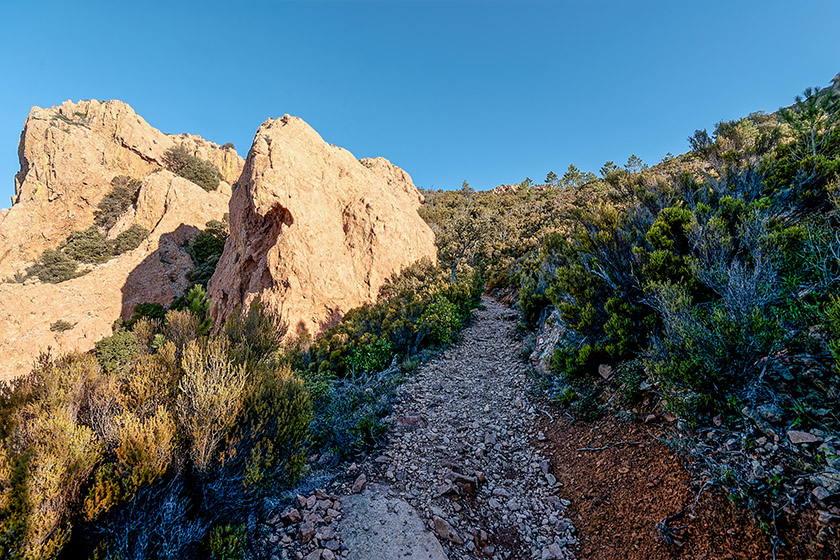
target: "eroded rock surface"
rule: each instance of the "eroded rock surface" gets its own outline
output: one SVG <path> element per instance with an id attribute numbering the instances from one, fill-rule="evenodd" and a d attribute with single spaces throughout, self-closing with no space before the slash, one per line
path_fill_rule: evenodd
<path id="1" fill-rule="evenodd" d="M 147 123 L 125 102 L 87 100 L 45 109 L 34 107 L 25 122 L 19 145 L 20 170 L 15 177 L 15 195 L 12 208 L 0 214 L 0 279 L 7 278 L 38 257 L 45 248 L 53 248 L 65 241 L 70 231 L 83 230 L 92 225 L 97 204 L 110 189 L 112 179 L 119 174 L 141 179 L 164 167 L 164 152 L 180 144 L 190 153 L 212 162 L 219 170 L 224 181 L 230 184 L 237 180 L 243 165 L 243 159 L 231 148 L 225 148 L 196 136 L 187 134 L 175 135 L 164 134 Z"/>
<path id="2" fill-rule="evenodd" d="M 0 213 L 0 281 L 25 271 L 47 248 L 56 248 L 72 233 L 92 226 L 97 205 L 112 188 L 112 178 L 122 175 L 142 181 L 135 205 L 129 206 L 108 233 L 111 238 L 135 224 L 152 232 L 138 248 L 95 266 L 84 276 L 56 284 L 43 284 L 33 278 L 23 283 L 0 282 L 0 351 L 4 358 L 0 367 L 0 381 L 28 372 L 39 353 L 50 349 L 53 355 L 90 349 L 98 339 L 110 335 L 113 322 L 120 317 L 129 318 L 136 304 L 144 302 L 168 304 L 189 285 L 185 275 L 194 265 L 182 245 L 209 221 L 221 219 L 227 211 L 231 191 L 229 183 L 237 179 L 244 162 L 231 147 L 224 148 L 193 135 L 167 135 L 150 126 L 126 104 L 119 101 L 81 101 L 47 109 L 33 108 L 25 124 L 19 147 L 21 170 L 16 176 L 16 192 L 13 207 Z M 181 145 L 190 153 L 213 162 L 223 178 L 218 190 L 210 192 L 164 169 L 164 154 L 169 148 Z M 73 326 L 66 330 L 49 330 L 59 320 Z"/>
<path id="3" fill-rule="evenodd" d="M 374 300 L 386 278 L 423 257 L 435 258 L 434 234 L 416 212 L 422 198 L 407 173 L 380 158 L 359 161 L 348 151 L 325 142 L 303 119 L 287 116 L 265 122 L 257 132 L 243 172 L 234 190 L 230 205 L 231 233 L 209 288 L 214 318 L 222 319 L 258 297 L 287 322 L 292 335 L 304 329 L 314 336 L 350 309 Z"/>

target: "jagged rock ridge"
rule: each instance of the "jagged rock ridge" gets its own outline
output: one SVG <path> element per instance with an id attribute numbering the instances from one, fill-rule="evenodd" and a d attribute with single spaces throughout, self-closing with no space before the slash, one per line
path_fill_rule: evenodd
<path id="1" fill-rule="evenodd" d="M 268 120 L 258 129 L 239 181 L 234 186 L 230 205 L 231 233 L 209 287 L 214 318 L 221 320 L 258 297 L 288 324 L 291 336 L 304 329 L 315 336 L 349 309 L 375 300 L 385 279 L 424 257 L 435 259 L 434 234 L 416 212 L 423 200 L 407 173 L 382 158 L 357 160 L 350 152 L 327 143 L 301 119 L 287 115 L 280 119 Z"/>
<path id="2" fill-rule="evenodd" d="M 229 183 L 236 180 L 244 163 L 236 152 L 191 135 L 167 135 L 151 127 L 126 104 L 119 101 L 82 101 L 48 109 L 34 108 L 26 121 L 19 148 L 21 169 L 16 178 L 16 194 L 12 208 L 0 214 L 0 279 L 8 279 L 28 266 L 47 248 L 55 248 L 67 239 L 70 232 L 84 230 L 94 223 L 94 212 L 100 200 L 111 188 L 111 179 L 122 174 L 142 181 L 135 204 L 127 210 L 107 234 L 111 237 L 135 223 L 152 232 L 139 247 L 97 266 L 86 275 L 56 284 L 43 284 L 32 278 L 24 283 L 0 283 L 0 352 L 5 356 L 0 370 L 0 381 L 26 373 L 39 353 L 50 348 L 54 354 L 91 349 L 96 341 L 111 334 L 111 326 L 117 318 L 130 316 L 135 305 L 144 301 L 168 304 L 189 285 L 185 276 L 193 264 L 182 245 L 210 220 L 221 219 L 226 212 L 231 192 Z M 164 169 L 164 152 L 179 144 L 192 154 L 213 162 L 223 178 L 218 190 L 210 192 Z M 60 320 L 73 326 L 69 330 L 54 333 L 49 326 Z"/>

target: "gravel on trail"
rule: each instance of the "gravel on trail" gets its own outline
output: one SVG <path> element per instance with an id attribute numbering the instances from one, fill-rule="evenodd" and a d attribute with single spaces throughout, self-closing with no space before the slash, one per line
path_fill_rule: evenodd
<path id="1" fill-rule="evenodd" d="M 519 358 L 520 344 L 515 335 L 519 314 L 487 296 L 456 343 L 422 366 L 398 389 L 392 413 L 387 420 L 391 427 L 387 445 L 363 464 L 350 466 L 347 480 L 317 497 L 297 496 L 296 505 L 274 519 L 278 531 L 272 540 L 280 546 L 271 558 L 329 559 L 333 558 L 500 559 L 573 560 L 576 541 L 575 528 L 565 512 L 570 503 L 557 495 L 560 488 L 549 461 L 536 447 L 546 437 L 537 430 L 539 411 L 536 398 L 530 401 L 532 379 L 528 375 L 528 366 Z"/>

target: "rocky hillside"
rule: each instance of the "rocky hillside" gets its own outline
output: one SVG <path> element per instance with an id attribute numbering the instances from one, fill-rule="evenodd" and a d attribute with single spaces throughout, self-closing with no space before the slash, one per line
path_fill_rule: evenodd
<path id="1" fill-rule="evenodd" d="M 230 184 L 236 181 L 242 169 L 243 161 L 232 148 L 223 148 L 192 134 L 168 135 L 152 127 L 126 103 L 114 100 L 105 102 L 91 100 L 74 103 L 68 101 L 60 106 L 46 109 L 34 107 L 26 120 L 19 145 L 20 169 L 15 178 L 16 192 L 11 209 L 0 214 L 0 278 L 14 274 L 23 263 L 32 262 L 45 248 L 53 248 L 65 241 L 69 231 L 83 230 L 92 225 L 97 205 L 110 188 L 112 178 L 123 175 L 141 179 L 166 166 L 165 153 L 174 146 L 182 146 L 191 154 L 211 162 L 219 170 L 222 180 Z"/>
<path id="2" fill-rule="evenodd" d="M 0 285 L 0 351 L 4 356 L 0 379 L 9 379 L 28 371 L 38 354 L 50 348 L 53 354 L 89 350 L 101 338 L 109 335 L 115 319 L 129 317 L 137 303 L 155 302 L 167 305 L 189 285 L 185 275 L 194 265 L 182 245 L 210 221 L 224 218 L 231 192 L 229 183 L 237 179 L 244 162 L 231 147 L 223 148 L 194 135 L 167 135 L 152 127 L 122 101 L 81 101 L 47 109 L 33 108 L 26 121 L 19 146 L 21 169 L 16 178 L 16 194 L 13 206 L 0 215 L 0 278 L 7 280 Z M 68 276 L 76 276 L 57 283 L 45 283 L 25 272 L 46 251 L 62 246 L 74 232 L 87 232 L 102 213 L 102 203 L 121 179 L 132 185 L 132 199 L 107 219 L 99 217 L 99 233 L 112 242 L 122 234 L 138 231 L 148 234 L 138 246 L 110 259 L 105 255 Z M 219 173 L 219 186 L 211 192 L 169 171 L 166 153 L 176 147 L 213 164 Z"/>
<path id="3" fill-rule="evenodd" d="M 416 212 L 423 199 L 406 173 L 383 158 L 358 160 L 348 151 L 325 142 L 303 119 L 287 116 L 265 122 L 257 132 L 243 172 L 233 192 L 230 207 L 231 233 L 209 288 L 214 318 L 221 320 L 258 297 L 287 322 L 292 335 L 304 330 L 315 336 L 350 309 L 375 300 L 385 279 L 424 257 L 435 259 L 434 234 Z"/>
<path id="4" fill-rule="evenodd" d="M 6 358 L 0 371 L 0 379 L 9 379 L 28 371 L 39 354 L 50 349 L 54 355 L 91 349 L 98 340 L 111 334 L 115 319 L 130 319 L 138 303 L 169 305 L 192 285 L 189 273 L 197 263 L 186 246 L 210 220 L 222 220 L 228 210 L 234 227 L 209 288 L 214 301 L 213 313 L 220 321 L 259 297 L 297 333 L 302 328 L 315 336 L 349 309 L 374 301 L 386 279 L 424 257 L 435 259 L 434 234 L 416 212 L 423 199 L 406 173 L 383 159 L 357 160 L 347 151 L 324 142 L 303 120 L 289 116 L 262 124 L 245 163 L 228 144 L 224 148 L 193 135 L 167 135 L 150 126 L 123 101 L 83 101 L 46 109 L 34 108 L 26 121 L 20 144 L 21 171 L 17 174 L 13 208 L 0 214 L 0 294 L 0 349 Z"/>

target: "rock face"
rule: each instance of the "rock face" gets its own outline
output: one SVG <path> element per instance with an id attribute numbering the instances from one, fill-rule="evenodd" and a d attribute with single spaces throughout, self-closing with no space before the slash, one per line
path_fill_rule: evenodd
<path id="1" fill-rule="evenodd" d="M 382 285 L 389 276 L 425 257 L 435 259 L 434 234 L 416 212 L 423 200 L 407 173 L 382 158 L 357 160 L 350 152 L 327 143 L 302 120 L 288 115 L 280 119 L 266 121 L 257 132 L 240 179 L 234 187 L 230 205 L 231 233 L 209 288 L 213 317 L 222 319 L 258 297 L 287 322 L 291 335 L 303 329 L 314 335 L 351 308 L 375 300 Z"/>
<path id="2" fill-rule="evenodd" d="M 110 189 L 111 178 L 124 174 L 142 181 L 136 203 L 126 211 L 109 233 L 110 237 L 136 223 L 152 232 L 137 249 L 113 258 L 80 277 L 57 284 L 42 284 L 33 278 L 22 284 L 0 282 L 0 353 L 5 357 L 0 364 L 0 381 L 28 372 L 37 354 L 50 348 L 53 354 L 90 350 L 96 341 L 111 334 L 112 323 L 120 317 L 129 317 L 137 303 L 152 302 L 168 304 L 188 286 L 185 274 L 194 265 L 182 245 L 210 220 L 221 219 L 227 210 L 231 192 L 229 181 L 236 180 L 244 162 L 235 152 L 191 135 L 169 136 L 151 127 L 123 102 L 83 101 L 49 109 L 34 108 L 25 124 L 20 145 L 21 170 L 16 177 L 16 196 L 13 208 L 0 214 L 0 279 L 7 278 L 28 266 L 44 249 L 58 246 L 73 232 L 90 227 L 97 204 Z M 211 192 L 162 168 L 164 151 L 181 144 L 191 153 L 215 163 L 224 178 L 218 190 Z M 54 333 L 49 327 L 60 319 L 74 326 L 68 330 Z"/>
<path id="3" fill-rule="evenodd" d="M 167 135 L 149 125 L 128 105 L 120 101 L 91 101 L 66 102 L 60 106 L 47 109 L 33 108 L 25 123 L 19 146 L 20 169 L 15 178 L 15 195 L 12 208 L 0 215 L 0 279 L 10 277 L 25 263 L 35 260 L 45 248 L 54 248 L 64 241 L 70 231 L 87 229 L 93 222 L 93 214 L 99 201 L 111 188 L 110 181 L 114 176 L 125 175 L 140 179 L 164 167 L 163 155 L 170 148 L 181 144 L 189 152 L 214 163 L 227 183 L 236 182 L 244 162 L 233 149 L 224 148 L 193 135 Z"/>

